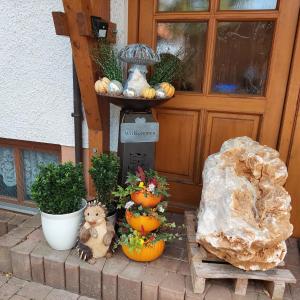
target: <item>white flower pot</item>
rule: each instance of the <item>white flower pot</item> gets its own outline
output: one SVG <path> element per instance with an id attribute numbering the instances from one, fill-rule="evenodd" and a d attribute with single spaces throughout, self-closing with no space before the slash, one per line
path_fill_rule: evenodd
<path id="1" fill-rule="evenodd" d="M 72 213 L 59 215 L 49 214 L 41 212 L 41 220 L 43 232 L 46 240 L 51 247 L 56 250 L 67 250 L 73 248 L 77 240 L 81 223 L 83 218 L 83 212 L 87 205 L 86 200 L 82 200 L 82 208 L 77 211 Z"/>

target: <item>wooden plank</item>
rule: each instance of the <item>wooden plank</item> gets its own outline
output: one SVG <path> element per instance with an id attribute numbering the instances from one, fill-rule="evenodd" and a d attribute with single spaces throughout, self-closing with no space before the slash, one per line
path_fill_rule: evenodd
<path id="1" fill-rule="evenodd" d="M 95 66 L 90 55 L 92 49 L 95 45 L 95 41 L 87 37 L 80 35 L 77 23 L 77 14 L 83 12 L 92 14 L 92 11 L 89 12 L 87 7 L 81 5 L 81 1 L 63 0 L 63 3 L 68 24 L 73 55 L 80 87 L 81 94 L 87 122 L 90 129 L 101 130 L 101 119 L 97 100 L 97 96 L 94 89 L 94 83 L 97 79 Z"/>
<path id="2" fill-rule="evenodd" d="M 193 265 L 192 263 L 190 267 L 192 283 L 194 291 L 194 293 L 198 293 L 202 294 L 204 292 L 205 288 L 206 279 L 204 278 L 199 277 L 196 272 L 194 263 Z"/>
<path id="3" fill-rule="evenodd" d="M 198 277 L 213 278 L 231 278 L 250 279 L 272 281 L 283 281 L 287 283 L 296 283 L 296 279 L 290 271 L 286 269 L 273 269 L 265 271 L 245 271 L 228 264 L 205 263 L 203 262 L 195 266 L 195 271 Z"/>
<path id="4" fill-rule="evenodd" d="M 240 295 L 246 295 L 248 284 L 248 279 L 236 279 L 235 284 L 235 294 Z"/>
<path id="5" fill-rule="evenodd" d="M 268 282 L 266 283 L 266 287 L 271 297 L 271 299 L 278 300 L 279 300 L 283 299 L 285 288 L 285 282 L 277 281 L 273 282 Z"/>
<path id="6" fill-rule="evenodd" d="M 66 14 L 62 12 L 52 12 L 52 15 L 55 28 L 56 34 L 59 35 L 69 36 L 69 28 L 68 26 Z"/>

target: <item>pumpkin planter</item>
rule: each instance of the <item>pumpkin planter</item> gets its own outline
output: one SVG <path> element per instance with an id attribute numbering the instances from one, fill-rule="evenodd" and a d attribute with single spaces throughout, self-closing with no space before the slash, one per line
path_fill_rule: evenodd
<path id="1" fill-rule="evenodd" d="M 135 250 L 130 251 L 129 247 L 126 245 L 122 245 L 122 249 L 125 255 L 129 258 L 135 261 L 142 262 L 149 262 L 154 260 L 161 256 L 165 248 L 165 241 L 161 240 L 157 241 L 148 245 L 144 245 L 141 249 L 137 250 L 133 249 Z"/>
<path id="2" fill-rule="evenodd" d="M 141 205 L 145 208 L 152 208 L 156 206 L 162 199 L 162 196 L 157 196 L 152 194 L 148 192 L 143 191 L 139 191 L 131 194 L 131 198 L 136 204 L 140 204 Z M 145 195 L 146 193 L 146 197 Z"/>
<path id="3" fill-rule="evenodd" d="M 157 229 L 160 225 L 160 221 L 156 218 L 152 216 L 135 216 L 130 212 L 127 209 L 125 214 L 127 223 L 133 228 L 136 230 L 145 234 L 152 231 Z"/>

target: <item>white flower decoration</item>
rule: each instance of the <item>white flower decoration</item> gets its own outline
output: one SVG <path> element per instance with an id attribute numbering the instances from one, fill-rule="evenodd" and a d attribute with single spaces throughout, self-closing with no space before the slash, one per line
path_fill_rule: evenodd
<path id="1" fill-rule="evenodd" d="M 134 202 L 132 201 L 130 201 L 125 204 L 125 209 L 127 209 L 134 205 Z"/>
<path id="2" fill-rule="evenodd" d="M 155 186 L 152 182 L 150 185 L 149 183 L 148 190 L 148 191 L 153 193 L 155 189 Z"/>
<path id="3" fill-rule="evenodd" d="M 163 213 L 165 211 L 164 207 L 160 206 L 159 205 L 158 210 L 159 212 Z"/>

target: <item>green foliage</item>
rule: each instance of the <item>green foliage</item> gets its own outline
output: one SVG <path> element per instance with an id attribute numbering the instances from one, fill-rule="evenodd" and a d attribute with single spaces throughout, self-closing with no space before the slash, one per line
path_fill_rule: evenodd
<path id="1" fill-rule="evenodd" d="M 157 196 L 161 195 L 162 196 L 167 197 L 169 196 L 168 189 L 169 191 L 169 186 L 167 182 L 165 177 L 159 175 L 157 171 L 150 169 L 148 171 L 144 171 L 142 168 L 138 167 L 138 169 L 135 175 L 131 173 L 128 173 L 126 184 L 130 187 L 129 189 L 136 191 L 143 191 L 145 192 L 145 196 L 147 196 L 147 192 L 151 192 L 153 194 Z M 153 189 L 151 188 L 154 187 Z"/>
<path id="2" fill-rule="evenodd" d="M 181 51 L 180 51 L 174 55 L 169 53 L 164 53 L 160 54 L 161 60 L 160 62 L 155 64 L 153 68 L 153 74 L 149 80 L 149 84 L 153 86 L 160 83 L 165 82 L 172 83 L 176 80 L 180 80 L 183 70 L 183 63 L 180 59 L 179 56 L 181 55 Z"/>
<path id="3" fill-rule="evenodd" d="M 97 45 L 92 51 L 92 57 L 95 62 L 99 68 L 99 70 L 102 74 L 104 76 L 110 79 L 111 80 L 116 80 L 122 83 L 123 81 L 123 74 L 122 67 L 117 55 L 117 51 L 114 49 L 113 45 L 109 43 L 106 39 L 102 39 L 100 38 Z"/>
<path id="4" fill-rule="evenodd" d="M 118 156 L 113 153 L 108 153 L 110 154 L 102 153 L 104 154 L 93 156 L 91 160 L 92 165 L 89 171 L 94 183 L 96 189 L 97 195 L 97 200 L 107 207 L 109 213 L 113 213 L 116 208 L 116 201 L 114 198 L 113 192 L 117 189 L 118 176 L 120 168 L 120 161 Z"/>
<path id="5" fill-rule="evenodd" d="M 161 240 L 167 241 L 171 241 L 175 239 L 182 239 L 181 235 L 177 232 L 175 232 L 176 227 L 175 223 L 164 223 L 160 228 L 155 231 L 145 234 L 147 235 L 143 235 L 136 230 L 132 229 L 127 223 L 123 223 L 119 228 L 118 233 L 119 239 L 115 246 L 116 248 L 119 244 L 122 245 L 127 245 L 130 251 L 135 251 L 139 252 L 144 247 L 151 247 L 155 243 Z"/>
<path id="6" fill-rule="evenodd" d="M 82 198 L 84 198 L 86 194 L 82 165 L 80 164 L 74 165 L 70 162 L 59 164 L 50 163 L 41 165 L 39 172 L 31 188 L 31 194 L 32 198 L 37 204 L 41 211 L 50 214 L 65 214 L 75 212 L 81 208 Z"/>

